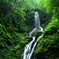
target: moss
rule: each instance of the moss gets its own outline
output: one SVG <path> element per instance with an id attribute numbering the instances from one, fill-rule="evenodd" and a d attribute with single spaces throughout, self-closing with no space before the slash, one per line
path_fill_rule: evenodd
<path id="1" fill-rule="evenodd" d="M 35 32 L 36 36 L 35 34 L 36 38 L 37 38 L 43 34 L 43 31 L 36 30 L 38 31 Z"/>

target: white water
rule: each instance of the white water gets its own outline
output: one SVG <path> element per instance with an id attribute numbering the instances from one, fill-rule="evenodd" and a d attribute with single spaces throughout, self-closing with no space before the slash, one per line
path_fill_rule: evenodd
<path id="1" fill-rule="evenodd" d="M 38 12 L 35 12 L 35 26 L 38 30 L 40 26 L 40 20 Z"/>
<path id="2" fill-rule="evenodd" d="M 32 43 L 35 41 L 35 37 L 33 37 L 33 40 L 25 46 L 25 49 L 23 59 L 30 59 L 31 54 L 29 53 L 31 53 L 30 49 L 31 50 Z"/>
<path id="3" fill-rule="evenodd" d="M 31 59 L 31 57 L 35 48 L 36 45 L 38 41 L 42 36 L 42 35 L 37 38 L 39 39 L 35 39 L 35 38 L 34 36 L 32 41 L 31 41 L 25 46 L 24 51 L 22 55 L 22 58 L 20 59 Z M 40 27 L 40 21 L 39 17 L 38 12 L 35 12 L 35 27 L 29 34 L 29 36 L 33 36 L 32 35 L 36 30 L 43 31 L 43 29 L 44 28 Z"/>
<path id="4" fill-rule="evenodd" d="M 34 28 L 29 34 L 30 37 L 32 34 L 33 33 L 38 29 L 36 28 Z"/>

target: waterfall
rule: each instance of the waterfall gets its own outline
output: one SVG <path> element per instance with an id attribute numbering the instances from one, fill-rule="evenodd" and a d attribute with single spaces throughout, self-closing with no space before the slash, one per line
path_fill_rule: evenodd
<path id="1" fill-rule="evenodd" d="M 20 59 L 31 59 L 31 57 L 35 48 L 36 45 L 38 41 L 42 36 L 42 35 L 37 38 L 39 39 L 35 39 L 35 35 L 34 37 L 32 37 L 32 41 L 31 41 L 25 46 L 24 51 L 22 55 L 22 58 Z M 37 30 L 43 31 L 43 29 L 44 28 L 40 27 L 40 21 L 38 13 L 39 12 L 35 12 L 35 27 L 29 34 L 29 36 L 32 36 L 33 33 Z"/>
<path id="2" fill-rule="evenodd" d="M 35 26 L 38 30 L 40 26 L 40 19 L 38 13 L 39 12 L 35 12 Z"/>

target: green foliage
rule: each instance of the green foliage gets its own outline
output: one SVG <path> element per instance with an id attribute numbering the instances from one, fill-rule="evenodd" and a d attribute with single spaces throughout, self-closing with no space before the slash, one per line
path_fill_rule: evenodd
<path id="1" fill-rule="evenodd" d="M 51 21 L 52 22 L 50 22 L 45 30 L 45 32 L 48 31 L 54 31 L 50 28 L 54 28 L 52 29 L 57 30 L 58 23 L 58 19 L 54 17 L 53 16 Z"/>
<path id="2" fill-rule="evenodd" d="M 0 0 L 0 59 L 5 59 L 3 58 L 8 59 L 18 59 L 21 54 L 22 51 L 24 46 L 28 43 L 28 41 L 32 40 L 32 37 L 24 37 L 27 32 L 33 29 L 34 25 L 33 26 L 34 22 L 34 16 L 31 16 L 35 14 L 32 12 L 28 12 L 29 8 L 30 10 L 33 9 L 40 9 L 39 12 L 40 16 L 41 15 L 40 17 L 42 21 L 42 23 L 44 23 L 42 26 L 46 26 L 44 25 L 48 23 L 49 22 L 50 22 L 47 26 L 43 33 L 45 33 L 44 34 L 43 36 L 39 41 L 36 48 L 34 54 L 35 52 L 36 58 L 34 56 L 34 59 L 39 59 L 38 58 L 39 55 L 41 59 L 55 59 L 59 58 L 59 50 L 58 52 L 59 48 L 59 39 L 58 41 L 59 37 L 59 29 L 58 31 L 59 27 L 59 0 L 42 0 L 44 1 L 40 0 L 35 1 L 37 0 Z M 36 37 L 37 37 L 42 34 L 42 32 L 37 31 L 36 33 Z M 47 19 L 48 21 L 46 21 Z M 50 21 L 51 19 L 51 23 Z M 45 23 L 44 22 L 45 20 Z"/>
<path id="3" fill-rule="evenodd" d="M 59 13 L 59 3 L 58 5 L 59 0 L 45 0 L 41 1 L 43 0 L 38 0 L 38 8 L 44 12 L 45 12 L 49 15 L 50 14 L 51 15 L 50 18 L 48 16 L 48 22 L 47 20 L 48 25 L 46 25 L 46 27 L 43 33 L 44 33 L 43 37 L 39 40 L 35 50 L 34 53 L 33 59 L 35 58 L 38 59 L 38 58 L 43 59 L 58 59 L 59 57 L 59 42 L 58 44 L 59 40 L 59 15 L 58 17 Z M 45 26 L 46 23 L 45 23 L 41 26 Z M 50 21 L 51 19 L 51 23 Z M 45 19 L 45 18 L 44 17 L 44 19 Z M 50 23 L 49 24 L 49 22 L 50 22 Z"/>
<path id="4" fill-rule="evenodd" d="M 5 59 L 3 58 L 8 59 L 18 59 L 21 54 L 22 50 L 26 43 L 28 43 L 29 39 L 30 38 L 25 39 L 21 38 L 25 36 L 25 34 L 27 34 L 29 28 L 26 24 L 25 21 L 28 19 L 25 18 L 26 14 L 26 12 L 25 11 L 29 8 L 34 8 L 34 7 L 31 2 L 32 1 L 26 0 L 22 1 L 24 0 L 0 0 L 0 59 Z M 30 24 L 29 26 L 31 27 Z"/>
<path id="5" fill-rule="evenodd" d="M 24 0 L 24 3 L 22 7 L 25 8 L 34 8 L 34 6 L 33 6 L 31 1 L 29 0 Z"/>
<path id="6" fill-rule="evenodd" d="M 34 56 L 35 54 L 37 59 L 39 58 L 37 57 L 41 58 L 42 59 L 47 59 L 45 58 L 50 59 L 52 58 L 53 59 L 59 58 L 58 54 L 59 56 L 59 46 L 58 48 L 59 44 L 58 41 L 59 43 L 59 23 L 57 18 L 53 17 L 52 18 L 52 19 L 50 23 L 49 23 L 44 31 L 44 35 L 43 36 L 39 41 L 37 46 L 34 52 L 35 53 Z M 35 59 L 35 56 L 34 57 Z M 40 56 L 41 57 L 39 57 L 39 56 Z"/>
<path id="7" fill-rule="evenodd" d="M 43 34 L 43 31 L 36 30 L 38 31 L 35 32 L 36 36 L 35 34 L 36 38 L 37 38 Z"/>
<path id="8" fill-rule="evenodd" d="M 35 53 L 34 56 L 35 54 L 37 59 L 39 58 L 37 57 L 44 59 L 47 59 L 45 58 L 50 59 L 52 58 L 53 59 L 59 58 L 58 54 L 59 56 L 59 46 L 58 48 L 59 44 L 58 41 L 59 43 L 59 33 L 58 35 L 59 31 L 58 33 L 59 28 L 58 30 L 59 26 L 59 22 L 55 19 L 56 20 L 52 20 L 50 24 L 49 22 L 49 26 L 47 26 L 44 32 L 44 35 L 43 36 L 39 41 L 34 53 Z M 39 56 L 40 56 L 41 57 L 39 57 Z"/>

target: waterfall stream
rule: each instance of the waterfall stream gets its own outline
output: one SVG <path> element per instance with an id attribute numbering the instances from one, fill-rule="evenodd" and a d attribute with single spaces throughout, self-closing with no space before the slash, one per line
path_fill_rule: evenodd
<path id="1" fill-rule="evenodd" d="M 25 46 L 24 51 L 22 55 L 22 58 L 20 59 L 31 59 L 31 57 L 35 48 L 36 45 L 38 41 L 42 36 L 42 35 L 37 38 L 39 39 L 35 39 L 35 35 L 34 37 L 32 37 L 32 41 L 31 41 Z M 36 30 L 43 31 L 43 29 L 44 28 L 40 27 L 40 21 L 38 13 L 39 12 L 35 12 L 35 27 L 29 34 L 29 36 L 32 36 L 32 35 Z"/>

